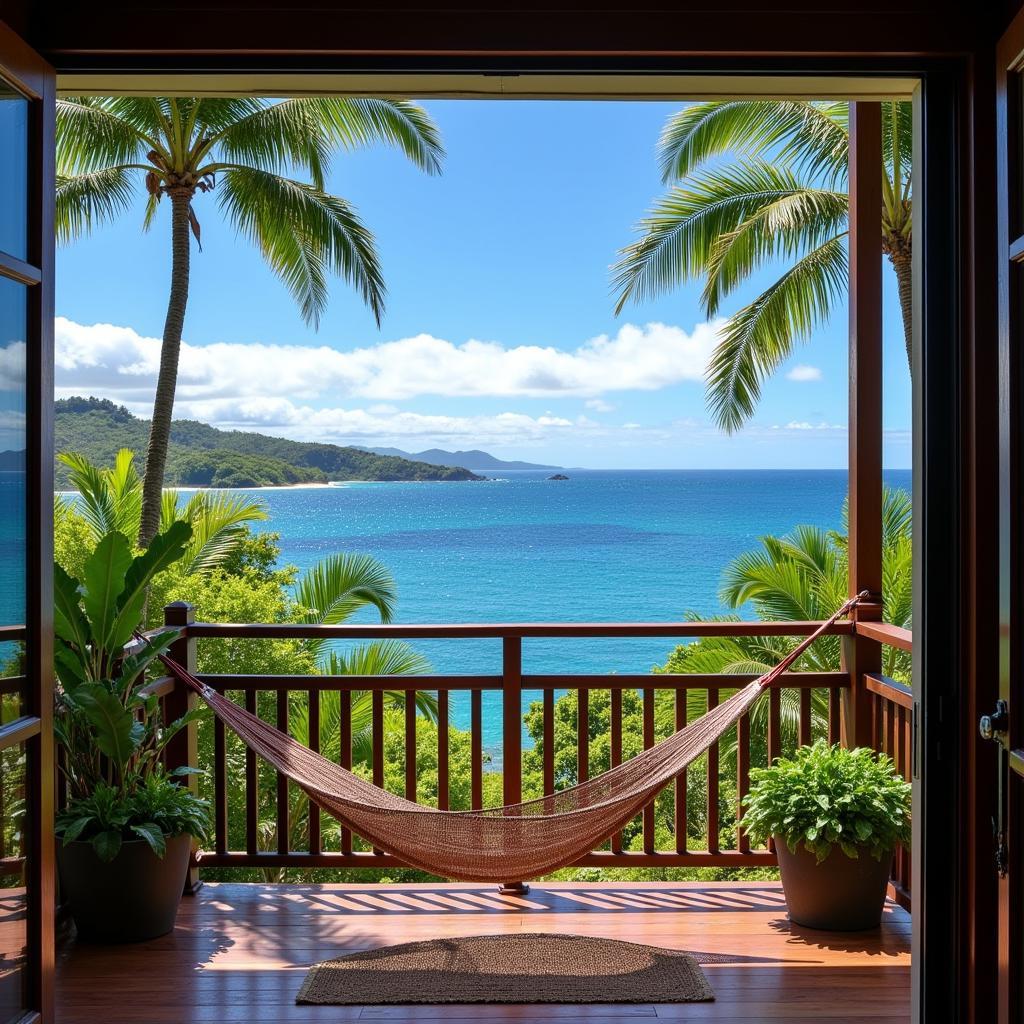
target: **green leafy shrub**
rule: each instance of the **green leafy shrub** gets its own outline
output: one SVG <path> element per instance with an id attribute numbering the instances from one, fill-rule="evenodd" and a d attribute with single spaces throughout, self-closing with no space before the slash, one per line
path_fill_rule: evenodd
<path id="1" fill-rule="evenodd" d="M 862 849 L 867 849 L 876 860 L 889 855 L 896 844 L 910 840 L 911 788 L 896 772 L 891 758 L 866 748 L 850 750 L 821 741 L 798 749 L 792 757 L 779 758 L 772 766 L 751 770 L 752 789 L 744 801 L 746 812 L 741 825 L 754 843 L 763 844 L 771 835 L 783 839 L 794 853 L 800 843 L 822 863 L 837 845 L 847 857 L 856 858 Z"/>
<path id="2" fill-rule="evenodd" d="M 55 832 L 66 844 L 77 840 L 91 842 L 100 860 L 109 862 L 115 858 L 124 841 L 143 839 L 159 857 L 166 853 L 166 838 L 188 834 L 202 841 L 207 839 L 209 822 L 209 804 L 173 780 L 172 776 L 186 774 L 186 769 L 167 774 L 158 768 L 133 790 L 101 783 L 87 796 L 76 800 L 57 816 Z"/>
<path id="3" fill-rule="evenodd" d="M 196 709 L 169 723 L 164 721 L 159 698 L 146 690 L 146 672 L 178 636 L 176 631 L 163 631 L 127 648 L 142 623 L 146 599 L 152 579 L 183 558 L 193 534 L 191 524 L 177 520 L 142 553 L 134 554 L 128 537 L 117 531 L 106 533 L 83 563 L 81 578 L 73 577 L 57 563 L 54 569 L 55 621 L 54 661 L 58 682 L 53 730 L 64 755 L 59 764 L 69 800 L 56 829 L 66 843 L 89 839 L 101 860 L 113 860 L 125 839 L 144 840 L 162 857 L 167 837 L 186 834 L 202 839 L 206 834 L 209 806 L 179 783 L 196 769 L 182 768 L 167 774 L 161 760 L 169 740 L 202 713 Z"/>

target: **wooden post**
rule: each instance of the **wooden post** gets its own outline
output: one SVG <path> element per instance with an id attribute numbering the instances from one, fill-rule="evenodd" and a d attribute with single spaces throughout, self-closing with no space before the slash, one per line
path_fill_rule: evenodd
<path id="1" fill-rule="evenodd" d="M 853 102 L 850 109 L 849 186 L 849 592 L 851 596 L 866 590 L 877 596 L 879 601 L 857 607 L 855 618 L 861 621 L 877 621 L 881 616 L 882 556 L 882 309 L 881 185 L 882 163 L 881 105 L 876 102 Z M 871 695 L 864 686 L 864 674 L 881 670 L 881 647 L 877 642 L 854 636 L 843 640 L 843 663 L 850 676 L 850 687 L 844 691 L 841 738 L 845 746 L 865 746 L 871 743 Z"/>
<path id="2" fill-rule="evenodd" d="M 503 642 L 503 768 L 503 801 L 505 805 L 516 804 L 521 801 L 522 751 L 522 641 L 520 637 L 504 637 Z M 512 881 L 501 884 L 499 891 L 503 894 L 521 895 L 529 892 L 529 887 L 521 881 Z"/>
<path id="3" fill-rule="evenodd" d="M 187 628 L 194 620 L 194 608 L 185 602 L 176 602 L 166 606 L 164 610 L 164 622 L 166 626 L 177 629 L 186 630 L 185 634 L 171 646 L 169 653 L 172 658 L 193 674 L 196 670 L 196 640 L 187 636 Z M 186 766 L 195 767 L 198 761 L 197 728 L 194 721 L 174 736 L 165 749 L 166 768 L 171 769 Z M 173 722 L 195 706 L 196 694 L 179 682 L 164 699 L 165 723 Z M 186 895 L 194 895 L 202 885 L 193 845 L 184 891 Z M 198 792 L 198 779 L 190 774 L 181 782 L 194 792 Z"/>

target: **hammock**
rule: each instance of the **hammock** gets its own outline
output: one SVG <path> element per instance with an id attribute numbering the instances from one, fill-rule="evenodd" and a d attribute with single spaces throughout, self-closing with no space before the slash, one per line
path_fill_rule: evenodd
<path id="1" fill-rule="evenodd" d="M 542 798 L 496 808 L 467 811 L 444 811 L 415 803 L 376 786 L 303 745 L 208 686 L 167 655 L 160 658 L 171 675 L 203 697 L 218 718 L 275 769 L 299 786 L 309 798 L 347 827 L 378 848 L 425 872 L 456 880 L 505 882 L 535 878 L 573 863 L 621 829 L 675 777 L 722 736 L 817 638 L 866 596 L 866 592 L 850 599 L 814 632 L 797 645 L 778 665 L 690 724 L 626 762 L 594 778 Z"/>

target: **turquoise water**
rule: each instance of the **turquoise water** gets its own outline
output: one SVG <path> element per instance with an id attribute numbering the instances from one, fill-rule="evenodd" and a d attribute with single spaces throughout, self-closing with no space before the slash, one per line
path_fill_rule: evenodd
<path id="1" fill-rule="evenodd" d="M 367 552 L 386 562 L 399 584 L 398 622 L 440 623 L 506 621 L 672 621 L 691 611 L 710 614 L 725 612 L 717 597 L 721 573 L 731 559 L 756 545 L 761 534 L 786 532 L 799 522 L 837 528 L 847 485 L 846 471 L 765 471 L 571 471 L 569 481 L 548 481 L 545 473 L 508 473 L 502 480 L 483 483 L 394 483 L 261 491 L 271 517 L 270 528 L 281 533 L 282 559 L 303 568 L 335 550 Z M 673 644 L 661 639 L 527 640 L 523 649 L 524 672 L 645 672 L 665 659 Z M 416 641 L 437 672 L 499 673 L 502 655 L 499 640 Z M 484 744 L 492 749 L 501 744 L 500 694 L 484 694 Z M 455 700 L 452 719 L 460 726 L 468 725 L 468 703 Z M 889 484 L 910 489 L 910 471 L 887 472 Z M 539 695 L 525 693 L 524 706 Z"/>

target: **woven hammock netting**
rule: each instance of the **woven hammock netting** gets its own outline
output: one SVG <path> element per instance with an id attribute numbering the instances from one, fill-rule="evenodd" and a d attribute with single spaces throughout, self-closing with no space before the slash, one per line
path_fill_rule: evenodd
<path id="1" fill-rule="evenodd" d="M 171 658 L 162 659 L 169 672 L 202 696 L 218 718 L 269 764 L 301 788 L 310 799 L 362 838 L 416 868 L 458 881 L 501 881 L 533 879 L 577 861 L 626 825 L 667 785 L 746 713 L 765 690 L 830 626 L 862 597 L 851 599 L 770 671 L 738 691 L 697 720 L 615 768 L 575 786 L 538 799 L 502 807 L 468 811 L 444 811 L 415 803 L 378 787 L 305 746 L 203 683 Z"/>

